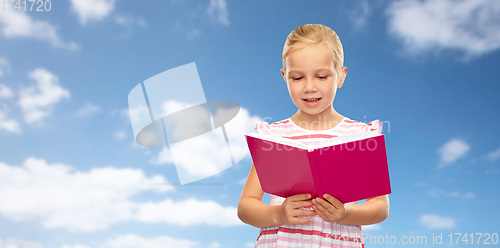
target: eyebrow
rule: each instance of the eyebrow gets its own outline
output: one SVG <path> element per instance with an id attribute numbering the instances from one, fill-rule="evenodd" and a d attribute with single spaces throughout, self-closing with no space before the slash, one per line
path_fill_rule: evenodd
<path id="1" fill-rule="evenodd" d="M 315 70 L 315 72 L 323 71 L 327 71 L 331 72 L 331 70 L 329 69 L 324 68 L 322 69 Z M 292 73 L 297 72 L 299 73 L 303 71 L 297 70 L 289 70 L 288 73 Z"/>

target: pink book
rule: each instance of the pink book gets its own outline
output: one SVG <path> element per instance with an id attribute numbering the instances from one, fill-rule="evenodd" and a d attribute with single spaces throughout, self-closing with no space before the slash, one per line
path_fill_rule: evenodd
<path id="1" fill-rule="evenodd" d="M 286 197 L 298 194 L 309 193 L 314 197 L 318 196 L 322 198 L 324 193 L 328 193 L 344 203 L 370 198 L 391 193 L 390 182 L 384 135 L 373 131 L 340 136 L 324 141 L 314 146 L 307 146 L 299 142 L 284 138 L 257 133 L 249 133 L 246 137 L 255 168 L 263 191 L 277 196 Z"/>

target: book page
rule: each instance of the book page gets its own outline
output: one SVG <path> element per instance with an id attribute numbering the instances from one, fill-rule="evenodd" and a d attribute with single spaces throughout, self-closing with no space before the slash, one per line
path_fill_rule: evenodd
<path id="1" fill-rule="evenodd" d="M 369 132 L 364 132 L 352 134 L 348 134 L 329 139 L 321 142 L 311 148 L 315 149 L 332 146 L 358 140 L 374 137 L 384 134 L 380 134 L 376 131 L 367 131 Z"/>
<path id="2" fill-rule="evenodd" d="M 377 131 L 367 131 L 369 132 L 364 132 L 352 134 L 343 135 L 336 137 L 323 141 L 318 144 L 312 146 L 308 146 L 300 142 L 293 140 L 276 136 L 252 132 L 247 134 L 249 136 L 281 144 L 303 149 L 309 150 L 321 148 L 336 145 L 358 140 L 374 137 L 380 135 Z"/>
<path id="3" fill-rule="evenodd" d="M 264 134 L 252 132 L 247 134 L 249 136 L 277 143 L 290 146 L 307 150 L 311 148 L 311 147 L 308 146 L 301 143 L 300 142 L 285 138 Z"/>

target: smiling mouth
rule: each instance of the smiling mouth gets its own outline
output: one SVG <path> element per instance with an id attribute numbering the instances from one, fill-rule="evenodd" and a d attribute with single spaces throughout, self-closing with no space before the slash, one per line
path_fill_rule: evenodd
<path id="1" fill-rule="evenodd" d="M 305 101 L 309 103 L 313 103 L 317 102 L 322 98 L 308 98 L 306 99 L 302 99 Z"/>

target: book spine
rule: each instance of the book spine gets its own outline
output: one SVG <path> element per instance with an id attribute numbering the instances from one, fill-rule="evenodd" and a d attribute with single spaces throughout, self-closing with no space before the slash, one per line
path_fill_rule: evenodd
<path id="1" fill-rule="evenodd" d="M 318 197 L 323 198 L 323 194 L 324 194 L 322 186 L 321 181 L 319 174 L 319 172 L 316 161 L 315 154 L 314 150 L 309 150 L 307 151 L 310 167 L 312 174 Z"/>

